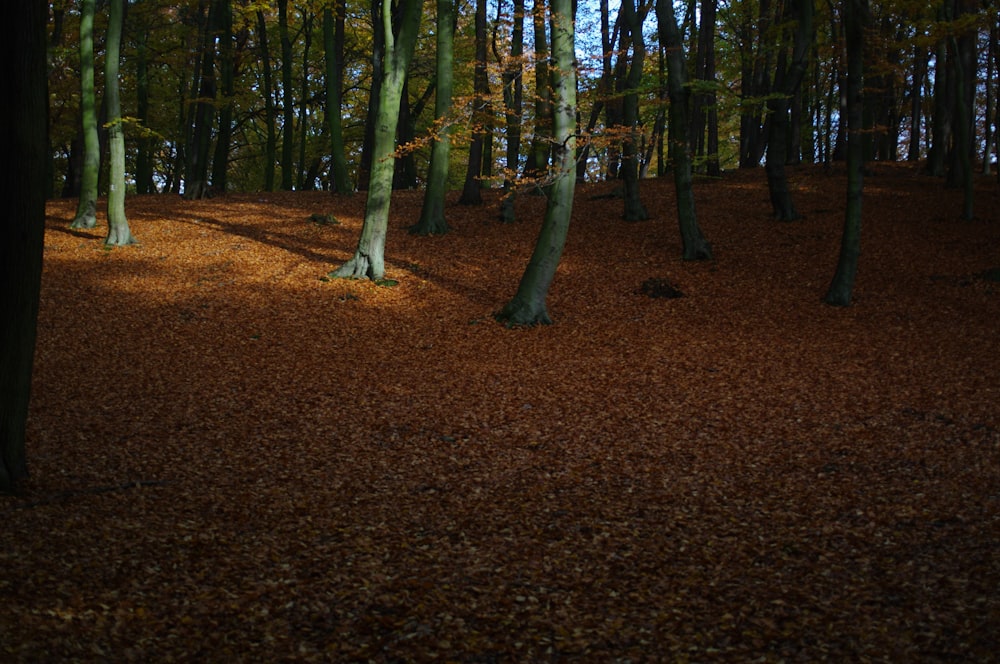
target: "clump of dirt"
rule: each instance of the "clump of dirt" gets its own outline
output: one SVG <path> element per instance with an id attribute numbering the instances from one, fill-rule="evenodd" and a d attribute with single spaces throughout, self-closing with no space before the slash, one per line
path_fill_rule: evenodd
<path id="1" fill-rule="evenodd" d="M 674 284 L 666 278 L 650 278 L 643 282 L 639 292 L 651 298 L 679 298 L 684 296 L 683 292 Z"/>

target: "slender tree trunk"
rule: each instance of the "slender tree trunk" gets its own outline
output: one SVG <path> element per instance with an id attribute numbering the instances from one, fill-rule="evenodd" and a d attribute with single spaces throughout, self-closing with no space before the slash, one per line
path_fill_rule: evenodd
<path id="1" fill-rule="evenodd" d="M 851 301 L 861 248 L 862 205 L 864 157 L 862 109 L 864 88 L 864 33 L 868 12 L 868 0 L 843 0 L 844 27 L 847 49 L 847 171 L 848 175 L 845 218 L 839 258 L 835 274 L 824 299 L 826 303 L 837 306 L 848 306 Z"/>
<path id="2" fill-rule="evenodd" d="M 282 190 L 292 190 L 294 183 L 294 102 L 292 95 L 293 86 L 292 73 L 292 48 L 288 25 L 288 18 L 287 13 L 288 0 L 278 0 L 279 30 L 281 50 L 282 121 L 281 184 Z"/>
<path id="3" fill-rule="evenodd" d="M 913 50 L 913 71 L 910 92 L 910 126 L 907 156 L 907 161 L 918 161 L 921 156 L 920 148 L 922 113 L 922 90 L 927 71 L 927 51 L 923 45 L 914 45 Z"/>
<path id="4" fill-rule="evenodd" d="M 9 68 L 4 89 L 17 103 L 9 105 L 3 126 L 0 152 L 15 168 L 9 169 L 0 186 L 7 210 L 0 249 L 0 310 L 5 313 L 0 319 L 0 493 L 17 492 L 20 481 L 28 476 L 25 442 L 35 346 L 44 243 L 47 128 L 47 105 L 46 36 L 47 2 L 15 2 L 6 7 L 0 55 Z"/>
<path id="5" fill-rule="evenodd" d="M 500 206 L 500 220 L 509 223 L 515 220 L 515 210 L 514 205 L 515 191 L 513 183 L 518 177 L 519 162 L 521 143 L 521 128 L 523 104 L 523 87 L 524 5 L 524 0 L 514 0 L 512 20 L 510 56 L 504 69 L 503 80 L 503 95 L 505 111 L 506 145 L 506 154 L 504 184 L 504 194 Z"/>
<path id="6" fill-rule="evenodd" d="M 313 179 L 306 180 L 306 147 L 309 130 L 308 121 L 308 111 L 310 68 L 310 53 L 312 42 L 312 29 L 313 13 L 303 11 L 302 16 L 304 40 L 302 59 L 302 75 L 300 85 L 300 95 L 298 109 L 299 150 L 296 169 L 297 175 L 295 180 L 299 191 L 310 191 L 316 187 Z"/>
<path id="7" fill-rule="evenodd" d="M 275 166 L 277 154 L 275 125 L 276 119 L 276 112 L 274 102 L 272 78 L 272 67 L 267 35 L 267 29 L 265 17 L 263 11 L 257 11 L 258 32 L 263 86 L 262 93 L 264 104 L 265 128 L 266 134 L 263 159 L 264 163 L 264 191 L 273 191 L 275 186 Z"/>
<path id="8" fill-rule="evenodd" d="M 333 192 L 342 194 L 351 192 L 346 157 L 346 149 L 343 138 L 342 117 L 343 64 L 344 34 L 346 9 L 344 0 L 335 0 L 336 11 L 329 6 L 324 9 L 323 22 L 326 86 L 326 114 L 331 139 L 331 188 Z"/>
<path id="9" fill-rule="evenodd" d="M 553 105 L 552 98 L 552 77 L 548 68 L 549 49 L 546 31 L 545 3 L 538 0 L 532 10 L 535 59 L 535 122 L 534 135 L 529 152 L 524 174 L 529 178 L 544 179 L 547 172 L 552 145 L 551 138 Z"/>
<path id="10" fill-rule="evenodd" d="M 503 307 L 496 318 L 509 326 L 548 324 L 552 322 L 546 308 L 546 298 L 560 261 L 571 219 L 576 180 L 575 176 L 576 88 L 573 0 L 552 0 L 550 21 L 554 70 L 552 78 L 553 90 L 553 134 L 556 142 L 555 159 L 557 170 L 550 189 L 545 218 L 534 250 L 513 299 Z"/>
<path id="11" fill-rule="evenodd" d="M 218 115 L 218 129 L 212 166 L 211 182 L 214 190 L 223 193 L 229 188 L 227 181 L 230 147 L 232 140 L 232 125 L 235 70 L 233 36 L 233 14 L 230 0 L 218 0 L 217 9 L 217 25 L 219 33 L 220 72 L 222 83 L 222 98 Z"/>
<path id="12" fill-rule="evenodd" d="M 149 127 L 149 109 L 148 42 L 148 29 L 144 24 L 138 32 L 136 50 L 136 112 L 139 123 L 144 127 Z M 145 133 L 138 140 L 137 144 L 135 174 L 136 190 L 138 194 L 148 194 L 155 192 L 155 186 L 153 180 L 153 139 Z"/>
<path id="13" fill-rule="evenodd" d="M 368 191 L 374 161 L 376 123 L 379 116 L 379 107 L 384 76 L 387 38 L 384 33 L 387 25 L 391 28 L 391 22 L 383 20 L 383 0 L 371 0 L 372 31 L 372 64 L 371 85 L 368 98 L 368 108 L 365 117 L 364 137 L 361 152 L 357 178 L 359 190 Z"/>
<path id="14" fill-rule="evenodd" d="M 659 29 L 666 51 L 670 103 L 671 149 L 676 192 L 678 220 L 682 242 L 684 260 L 710 260 L 712 256 L 711 245 L 705 240 L 697 221 L 692 185 L 692 159 L 688 136 L 689 120 L 688 116 L 689 90 L 687 83 L 687 72 L 680 32 L 677 26 L 672 0 L 657 0 L 657 13 Z"/>
<path id="15" fill-rule="evenodd" d="M 95 9 L 95 0 L 82 0 L 80 23 L 81 111 L 83 136 L 83 157 L 79 203 L 75 217 L 71 224 L 71 228 L 94 228 L 96 224 L 96 206 L 101 155 L 97 123 L 95 91 L 95 74 L 93 32 Z"/>
<path id="16" fill-rule="evenodd" d="M 436 129 L 431 150 L 428 180 L 419 221 L 408 229 L 412 234 L 421 235 L 443 234 L 449 230 L 445 215 L 445 208 L 451 139 L 451 133 L 449 113 L 452 105 L 454 73 L 453 45 L 455 28 L 455 0 L 437 0 L 436 33 L 436 77 L 437 81 L 435 107 Z"/>
<path id="17" fill-rule="evenodd" d="M 642 26 L 646 17 L 646 11 L 641 5 L 637 12 L 634 0 L 623 0 L 621 5 L 624 22 L 629 33 L 632 55 L 625 84 L 626 88 L 623 100 L 623 121 L 627 131 L 623 144 L 623 156 L 622 169 L 624 192 L 623 218 L 627 221 L 641 221 L 649 218 L 648 213 L 640 198 L 639 162 L 639 98 L 638 89 L 641 83 L 645 56 L 645 48 Z"/>
<path id="18" fill-rule="evenodd" d="M 487 117 L 486 112 L 489 91 L 486 66 L 487 44 L 487 23 L 486 0 L 476 0 L 475 19 L 475 48 L 474 97 L 472 119 L 474 130 L 465 180 L 460 202 L 465 205 L 477 205 L 482 203 L 480 175 L 481 176 L 485 151 Z"/>
<path id="19" fill-rule="evenodd" d="M 109 137 L 109 158 L 108 233 L 104 243 L 108 246 L 120 246 L 133 244 L 137 241 L 132 234 L 125 213 L 125 193 L 126 195 L 124 125 L 121 113 L 119 72 L 120 64 L 120 47 L 124 15 L 124 0 L 110 0 L 110 12 L 106 44 L 105 85 L 108 111 Z"/>
<path id="20" fill-rule="evenodd" d="M 330 273 L 329 277 L 366 278 L 376 281 L 383 279 L 385 270 L 384 253 L 391 199 L 394 170 L 393 158 L 401 97 L 408 67 L 413 55 L 422 13 L 422 2 L 414 1 L 402 4 L 399 11 L 403 12 L 398 35 L 393 34 L 391 0 L 382 0 L 382 14 L 384 31 L 386 67 L 380 95 L 378 115 L 376 119 L 373 163 L 366 204 L 366 210 L 360 238 L 354 256 L 340 268 Z"/>
<path id="21" fill-rule="evenodd" d="M 782 221 L 792 221 L 800 217 L 793 204 L 787 180 L 785 166 L 788 159 L 788 145 L 790 101 L 800 88 L 807 66 L 807 58 L 812 39 L 814 0 L 797 0 L 796 13 L 796 25 L 792 57 L 787 69 L 783 65 L 784 58 L 780 59 L 774 89 L 780 96 L 774 95 L 768 103 L 770 114 L 766 168 L 770 197 L 775 218 Z"/>
<path id="22" fill-rule="evenodd" d="M 209 157 L 211 153 L 212 125 L 214 124 L 217 87 L 215 72 L 215 36 L 218 13 L 216 3 L 212 2 L 209 8 L 201 43 L 201 61 L 198 100 L 195 105 L 195 118 L 191 146 L 189 151 L 183 198 L 191 200 L 201 199 L 210 195 L 209 184 Z"/>

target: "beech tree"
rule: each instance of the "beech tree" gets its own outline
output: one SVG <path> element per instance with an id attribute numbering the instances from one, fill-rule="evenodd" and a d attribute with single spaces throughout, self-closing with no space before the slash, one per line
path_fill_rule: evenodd
<path id="1" fill-rule="evenodd" d="M 437 0 L 436 21 L 436 69 L 435 116 L 437 124 L 433 138 L 428 178 L 419 221 L 409 229 L 411 233 L 421 235 L 442 234 L 449 230 L 444 211 L 448 177 L 451 140 L 450 120 L 448 116 L 451 110 L 453 93 L 454 65 L 453 43 L 455 30 L 455 0 Z"/>
<path id="2" fill-rule="evenodd" d="M 121 111 L 119 70 L 120 48 L 124 16 L 124 0 L 110 0 L 108 32 L 106 48 L 105 79 L 105 91 L 108 113 L 109 152 L 108 232 L 105 242 L 106 246 L 119 246 L 133 244 L 136 240 L 131 232 L 125 212 L 125 197 L 126 196 L 124 122 Z"/>
<path id="3" fill-rule="evenodd" d="M 671 149 L 676 195 L 677 214 L 682 242 L 682 255 L 684 260 L 710 260 L 712 256 L 711 246 L 704 237 L 697 221 L 692 185 L 693 175 L 691 148 L 688 138 L 689 124 L 688 112 L 690 92 L 688 84 L 687 68 L 672 0 L 657 0 L 656 6 L 661 45 L 666 51 L 669 98 L 670 102 L 669 119 L 672 144 Z"/>
<path id="4" fill-rule="evenodd" d="M 0 319 L 0 492 L 13 492 L 28 473 L 25 449 L 25 439 L 36 336 L 44 238 L 48 100 L 46 61 L 46 34 L 47 4 L 39 2 L 15 2 L 6 7 L 0 50 L 4 61 L 10 66 L 5 83 L 7 93 L 17 102 L 9 105 L 1 136 L 0 151 L 14 166 L 2 180 L 2 195 L 6 205 L 0 249 L 0 309 L 4 314 Z"/>
<path id="5" fill-rule="evenodd" d="M 80 106 L 84 152 L 81 176 L 81 184 L 78 208 L 74 219 L 71 223 L 72 228 L 94 228 L 96 224 L 96 210 L 100 164 L 101 159 L 96 107 L 94 49 L 93 35 L 95 10 L 95 0 L 81 0 L 80 27 Z"/>
<path id="6" fill-rule="evenodd" d="M 550 16 L 553 69 L 552 74 L 552 103 L 553 107 L 552 138 L 555 171 L 549 188 L 546 213 L 536 245 L 513 299 L 497 313 L 496 318 L 510 326 L 548 324 L 552 322 L 546 308 L 546 298 L 560 260 L 570 224 L 576 180 L 576 84 L 573 0 L 552 0 Z"/>
<path id="7" fill-rule="evenodd" d="M 423 0 L 403 3 L 398 9 L 400 16 L 398 32 L 393 27 L 393 4 L 391 0 L 382 0 L 382 11 L 385 69 L 375 121 L 374 150 L 363 224 L 357 248 L 353 257 L 338 269 L 329 273 L 329 277 L 366 278 L 377 281 L 384 277 L 384 252 L 393 184 L 395 143 L 401 98 L 409 64 L 412 58 L 423 11 Z"/>
<path id="8" fill-rule="evenodd" d="M 869 11 L 868 0 L 843 0 L 843 17 L 847 56 L 847 171 L 848 175 L 845 214 L 840 253 L 835 273 L 824 299 L 829 304 L 837 306 L 848 306 L 851 301 L 860 253 L 864 157 L 863 130 L 864 58 L 864 34 Z"/>
<path id="9" fill-rule="evenodd" d="M 328 4 L 323 11 L 323 36 L 325 63 L 326 116 L 330 135 L 331 157 L 331 190 L 336 193 L 347 193 L 351 192 L 344 144 L 342 120 L 343 58 L 345 22 L 346 12 L 344 0 L 334 0 L 335 9 Z"/>

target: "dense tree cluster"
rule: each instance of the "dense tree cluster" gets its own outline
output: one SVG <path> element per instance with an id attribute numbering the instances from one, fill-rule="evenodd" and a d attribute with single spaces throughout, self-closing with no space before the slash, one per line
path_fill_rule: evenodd
<path id="1" fill-rule="evenodd" d="M 385 36 L 400 27 L 396 4 L 379 2 L 206 0 L 134 0 L 127 3 L 122 39 L 121 95 L 129 189 L 137 192 L 170 191 L 196 198 L 214 191 L 328 188 L 337 191 L 366 189 L 373 165 L 379 95 L 386 64 Z M 575 2 L 580 178 L 630 180 L 632 172 L 664 175 L 670 168 L 671 140 L 682 129 L 668 120 L 668 61 L 680 50 L 686 72 L 685 130 L 695 170 L 709 174 L 767 163 L 772 174 L 788 163 L 833 161 L 847 156 L 845 3 L 792 0 L 688 0 L 674 2 L 678 43 L 670 48 L 651 0 Z M 448 173 L 451 188 L 467 188 L 462 199 L 475 201 L 476 186 L 499 186 L 515 178 L 541 178 L 552 158 L 551 31 L 547 4 L 500 0 L 452 2 L 454 93 L 445 113 L 434 102 L 441 74 L 435 62 L 438 4 L 425 2 L 412 60 L 406 68 L 400 101 L 394 186 L 410 188 L 426 184 L 433 140 L 447 130 L 453 146 Z M 927 169 L 957 185 L 976 162 L 991 169 L 995 142 L 997 13 L 979 0 L 878 0 L 866 12 L 864 151 L 866 160 L 927 159 Z M 100 68 L 106 59 L 110 3 L 100 0 L 91 26 L 87 21 L 87 2 L 50 2 L 52 188 L 73 197 L 86 187 L 85 142 L 97 140 L 79 122 L 92 112 L 103 139 L 108 126 L 107 90 L 87 66 L 86 39 Z M 775 200 L 777 216 L 795 217 L 791 201 Z M 627 215 L 643 216 L 632 197 Z"/>

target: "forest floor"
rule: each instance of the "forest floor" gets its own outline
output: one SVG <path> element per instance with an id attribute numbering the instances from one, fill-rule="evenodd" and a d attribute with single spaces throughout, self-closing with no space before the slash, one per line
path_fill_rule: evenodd
<path id="1" fill-rule="evenodd" d="M 421 192 L 395 194 L 387 246 L 388 285 L 323 278 L 353 254 L 365 199 L 318 193 L 245 194 L 190 203 L 167 195 L 129 198 L 126 209 L 139 246 L 105 250 L 103 230 L 69 230 L 75 201 L 50 202 L 28 454 L 31 476 L 18 496 L 0 497 L 0 661 L 744 662 L 1000 662 L 1000 190 L 992 177 L 978 182 L 977 220 L 959 221 L 961 193 L 904 166 L 876 165 L 866 181 L 864 247 L 853 306 L 836 309 L 820 302 L 837 263 L 845 193 L 844 172 L 801 167 L 789 173 L 801 222 L 771 221 L 763 170 L 697 183 L 698 216 L 717 257 L 710 263 L 681 262 L 671 181 L 643 182 L 650 222 L 624 223 L 620 200 L 599 198 L 612 184 L 580 187 L 565 255 L 548 299 L 553 326 L 507 329 L 492 318 L 516 290 L 544 212 L 543 198 L 522 197 L 515 225 L 496 222 L 496 193 L 481 207 L 448 206 L 451 233 L 422 239 L 405 232 L 419 215 Z M 655 299 L 641 292 L 647 279 L 667 279 L 684 297 Z"/>

